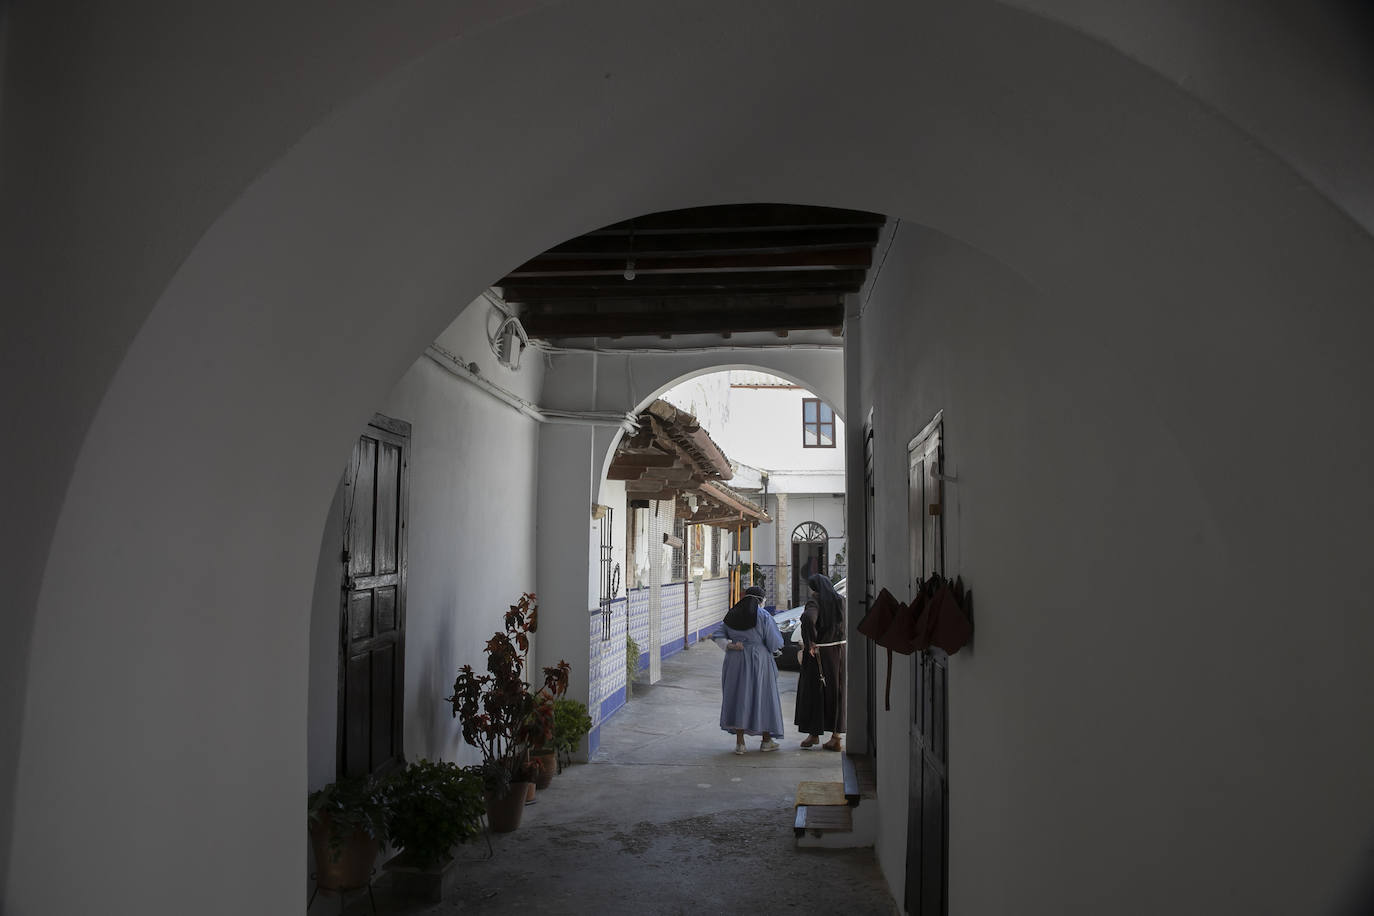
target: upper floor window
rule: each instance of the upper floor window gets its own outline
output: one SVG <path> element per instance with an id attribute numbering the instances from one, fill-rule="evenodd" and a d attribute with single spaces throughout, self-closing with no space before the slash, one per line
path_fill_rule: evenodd
<path id="1" fill-rule="evenodd" d="M 832 408 L 819 398 L 802 398 L 803 414 L 803 447 L 808 448 L 832 448 L 836 447 L 835 434 L 835 420 Z"/>

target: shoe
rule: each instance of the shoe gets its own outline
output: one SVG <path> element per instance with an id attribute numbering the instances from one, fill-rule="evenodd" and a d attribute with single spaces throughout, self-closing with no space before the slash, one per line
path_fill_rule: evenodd
<path id="1" fill-rule="evenodd" d="M 745 746 L 741 745 L 737 745 L 733 752 L 736 755 L 743 755 L 747 752 Z"/>
<path id="2" fill-rule="evenodd" d="M 830 751 L 840 751 L 842 748 L 842 744 L 840 740 L 836 738 L 837 739 L 832 739 L 826 742 L 822 745 L 823 749 Z"/>
<path id="3" fill-rule="evenodd" d="M 810 748 L 819 743 L 819 737 L 812 735 L 804 739 L 799 745 L 803 748 Z"/>
<path id="4" fill-rule="evenodd" d="M 761 752 L 769 752 L 778 750 L 780 746 L 777 742 L 770 739 L 770 740 L 762 742 L 759 748 Z"/>

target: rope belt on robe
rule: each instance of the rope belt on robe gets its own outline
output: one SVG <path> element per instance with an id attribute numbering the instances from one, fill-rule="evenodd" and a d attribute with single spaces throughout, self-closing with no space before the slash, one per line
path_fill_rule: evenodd
<path id="1" fill-rule="evenodd" d="M 832 647 L 846 644 L 848 640 L 840 640 L 835 642 L 813 643 L 813 648 L 819 648 Z M 827 683 L 823 671 L 818 660 L 817 669 L 820 684 L 824 687 Z"/>

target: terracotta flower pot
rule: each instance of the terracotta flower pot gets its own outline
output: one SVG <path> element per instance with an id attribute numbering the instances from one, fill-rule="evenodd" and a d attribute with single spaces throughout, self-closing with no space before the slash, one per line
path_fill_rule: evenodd
<path id="1" fill-rule="evenodd" d="M 556 751 L 552 749 L 538 751 L 531 755 L 531 764 L 535 767 L 534 778 L 535 787 L 540 791 L 547 789 L 551 783 L 557 769 Z"/>
<path id="2" fill-rule="evenodd" d="M 322 823 L 310 825 L 310 836 L 316 863 L 315 881 L 318 889 L 328 892 L 348 891 L 365 887 L 370 883 L 374 863 L 380 851 L 378 842 L 361 830 L 356 830 L 346 842 L 336 858 L 329 844 L 330 823 L 326 815 Z"/>
<path id="3" fill-rule="evenodd" d="M 531 784 L 527 782 L 512 782 L 506 795 L 498 799 L 489 792 L 485 795 L 488 821 L 492 832 L 498 833 L 511 832 L 518 828 L 522 819 L 525 803 Z"/>

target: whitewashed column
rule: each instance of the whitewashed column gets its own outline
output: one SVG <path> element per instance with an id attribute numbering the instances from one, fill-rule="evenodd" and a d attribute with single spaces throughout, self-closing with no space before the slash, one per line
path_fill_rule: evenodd
<path id="1" fill-rule="evenodd" d="M 790 531 L 787 521 L 787 494 L 778 492 L 775 496 L 775 554 L 776 558 L 775 575 L 775 600 L 777 608 L 788 608 L 792 606 L 790 588 Z"/>

